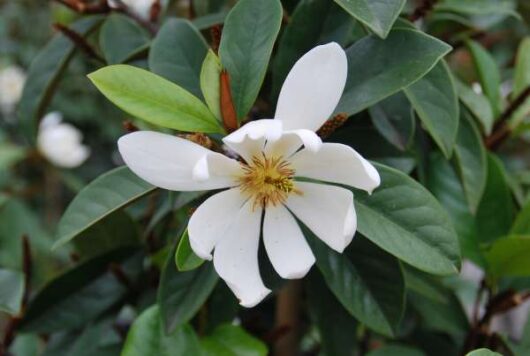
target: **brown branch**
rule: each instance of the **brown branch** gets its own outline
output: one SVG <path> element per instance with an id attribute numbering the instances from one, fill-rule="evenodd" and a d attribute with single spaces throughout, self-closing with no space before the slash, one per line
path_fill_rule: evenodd
<path id="1" fill-rule="evenodd" d="M 278 338 L 274 346 L 274 354 L 278 356 L 286 356 L 297 355 L 299 352 L 299 346 L 301 334 L 300 329 L 300 317 L 301 301 L 300 299 L 302 290 L 302 286 L 300 280 L 291 280 L 279 292 L 277 298 L 276 313 L 276 328 L 287 330 L 280 338 Z"/>
<path id="2" fill-rule="evenodd" d="M 430 11 L 432 11 L 433 8 L 437 1 L 438 0 L 422 0 L 420 4 L 408 17 L 409 21 L 414 22 L 418 20 L 427 16 Z"/>
<path id="3" fill-rule="evenodd" d="M 102 0 L 97 3 L 93 4 L 87 4 L 80 0 L 54 0 L 59 3 L 71 9 L 76 12 L 84 14 L 93 14 L 106 13 L 110 11 L 109 7 L 106 0 Z"/>
<path id="4" fill-rule="evenodd" d="M 53 27 L 67 37 L 74 45 L 82 50 L 86 54 L 90 57 L 95 59 L 103 63 L 107 63 L 92 47 L 85 39 L 85 38 L 77 33 L 71 29 L 59 23 L 54 23 Z"/>
<path id="5" fill-rule="evenodd" d="M 22 235 L 22 264 L 24 276 L 24 291 L 22 299 L 22 310 L 26 310 L 25 309 L 28 303 L 31 290 L 31 284 L 33 263 L 32 259 L 31 248 L 29 239 L 27 235 Z"/>
<path id="6" fill-rule="evenodd" d="M 222 32 L 222 28 L 223 28 L 221 24 L 218 24 L 211 27 L 210 32 L 212 41 L 211 45 L 212 49 L 217 56 L 218 54 L 219 48 L 221 40 Z"/>

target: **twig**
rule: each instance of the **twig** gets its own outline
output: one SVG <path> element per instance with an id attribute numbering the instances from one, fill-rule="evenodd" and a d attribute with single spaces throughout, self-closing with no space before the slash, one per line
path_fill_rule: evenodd
<path id="1" fill-rule="evenodd" d="M 222 28 L 223 28 L 221 24 L 218 24 L 211 27 L 210 32 L 212 40 L 211 46 L 216 55 L 218 55 L 219 48 L 221 40 L 222 32 Z"/>
<path id="2" fill-rule="evenodd" d="M 59 31 L 69 39 L 79 48 L 86 54 L 102 63 L 107 63 L 92 47 L 83 37 L 71 29 L 59 23 L 56 23 L 52 25 L 55 29 Z"/>
<path id="3" fill-rule="evenodd" d="M 411 22 L 414 22 L 420 19 L 425 17 L 433 8 L 437 0 L 423 0 L 420 4 L 412 13 L 408 18 Z"/>
<path id="4" fill-rule="evenodd" d="M 300 330 L 300 310 L 301 306 L 300 299 L 302 288 L 300 281 L 292 280 L 278 293 L 276 309 L 276 329 L 288 328 L 286 333 L 280 338 L 276 342 L 274 347 L 275 355 L 280 356 L 287 356 L 299 354 Z"/>
<path id="5" fill-rule="evenodd" d="M 114 276 L 126 289 L 130 291 L 134 291 L 134 287 L 133 284 L 120 265 L 116 263 L 112 263 L 108 266 L 110 271 Z"/>
<path id="6" fill-rule="evenodd" d="M 25 309 L 28 303 L 31 290 L 31 284 L 33 263 L 32 258 L 30 243 L 29 239 L 27 235 L 22 235 L 22 250 L 23 254 L 22 259 L 23 259 L 22 264 L 24 275 L 24 291 L 22 299 L 22 310 L 26 310 Z"/>
<path id="7" fill-rule="evenodd" d="M 82 1 L 78 0 L 54 0 L 59 3 L 79 13 L 88 14 L 92 14 L 105 13 L 110 11 L 109 7 L 106 0 L 102 0 L 95 4 L 87 4 Z"/>

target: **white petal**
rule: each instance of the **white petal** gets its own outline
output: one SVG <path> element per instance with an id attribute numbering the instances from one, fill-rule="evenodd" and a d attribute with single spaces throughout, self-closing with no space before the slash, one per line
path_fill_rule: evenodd
<path id="1" fill-rule="evenodd" d="M 259 156 L 263 149 L 266 141 L 274 141 L 280 138 L 282 131 L 282 123 L 276 120 L 268 119 L 261 119 L 263 120 L 252 121 L 246 124 L 223 139 L 223 142 L 230 148 L 244 158 L 247 162 L 251 161 L 253 156 Z"/>
<path id="2" fill-rule="evenodd" d="M 281 89 L 275 114 L 275 118 L 283 121 L 284 130 L 308 129 L 314 131 L 318 130 L 322 125 L 332 114 L 339 101 L 345 86 L 347 74 L 347 59 L 344 50 L 336 43 L 331 43 L 315 47 L 299 59 L 295 64 L 288 75 Z"/>
<path id="3" fill-rule="evenodd" d="M 188 226 L 188 232 L 191 246 L 196 255 L 204 259 L 211 260 L 211 252 L 217 242 L 224 234 L 228 226 L 235 220 L 237 212 L 241 209 L 246 199 L 241 193 L 239 188 L 234 188 L 216 194 L 209 198 L 198 207 L 191 217 Z"/>
<path id="4" fill-rule="evenodd" d="M 217 272 L 239 299 L 242 306 L 249 307 L 253 307 L 263 299 L 266 295 L 270 293 L 269 289 L 265 287 L 259 273 L 258 256 L 261 217 L 262 209 L 252 210 L 252 202 L 248 201 L 240 210 L 236 215 L 235 220 L 217 244 L 214 251 L 214 266 Z"/>
<path id="5" fill-rule="evenodd" d="M 237 184 L 235 177 L 241 173 L 241 165 L 236 161 L 214 152 L 187 140 L 170 135 L 148 131 L 138 131 L 121 137 L 118 141 L 119 150 L 125 162 L 130 169 L 141 178 L 154 185 L 165 189 L 181 191 L 191 191 L 215 189 L 230 187 Z M 200 162 L 201 158 L 205 161 Z"/>
<path id="6" fill-rule="evenodd" d="M 283 205 L 279 205 L 275 207 L 269 207 L 266 209 L 263 227 L 263 232 L 264 244 L 271 263 L 277 272 L 282 278 L 289 279 L 295 279 L 304 277 L 315 262 L 315 258 L 298 224 L 289 211 Z"/>
<path id="7" fill-rule="evenodd" d="M 284 132 L 279 140 L 271 142 L 267 142 L 265 149 L 265 152 L 268 156 L 288 158 L 302 146 L 313 152 L 318 151 L 322 145 L 322 140 L 315 132 L 301 128 L 300 130 L 296 130 Z"/>
<path id="8" fill-rule="evenodd" d="M 375 167 L 349 146 L 335 143 L 324 143 L 318 152 L 314 152 L 304 149 L 291 156 L 290 161 L 297 177 L 303 177 L 346 185 L 365 190 L 370 193 L 380 185 L 380 177 Z"/>
<path id="9" fill-rule="evenodd" d="M 82 134 L 77 128 L 67 123 L 60 123 L 60 114 L 56 113 L 51 113 L 46 116 L 47 123 L 40 126 L 39 133 L 37 139 L 37 145 L 40 152 L 53 164 L 60 167 L 69 168 L 73 168 L 82 164 L 88 157 L 90 153 L 90 149 L 81 143 L 82 139 Z"/>
<path id="10" fill-rule="evenodd" d="M 302 182 L 297 182 L 295 187 L 303 193 L 301 195 L 295 194 L 290 194 L 286 204 L 289 209 L 318 237 L 334 250 L 342 252 L 351 241 L 356 230 L 356 216 L 353 203 L 353 195 L 351 191 L 340 187 L 328 185 Z"/>

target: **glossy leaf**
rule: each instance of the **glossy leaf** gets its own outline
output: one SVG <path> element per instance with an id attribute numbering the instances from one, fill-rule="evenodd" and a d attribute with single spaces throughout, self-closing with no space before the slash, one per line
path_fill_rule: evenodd
<path id="1" fill-rule="evenodd" d="M 202 64 L 202 67 L 200 73 L 200 88 L 210 111 L 214 114 L 217 119 L 221 120 L 220 95 L 220 78 L 222 67 L 219 57 L 211 50 L 209 50 Z"/>
<path id="2" fill-rule="evenodd" d="M 136 117 L 158 126 L 184 131 L 195 132 L 218 133 L 223 131 L 215 117 L 199 99 L 181 87 L 167 80 L 148 71 L 128 65 L 111 65 L 89 74 L 89 78 L 100 91 L 111 101 L 123 110 Z"/>
<path id="3" fill-rule="evenodd" d="M 140 272 L 143 256 L 134 249 L 127 248 L 113 251 L 85 262 L 67 271 L 50 282 L 38 293 L 30 304 L 20 324 L 21 332 L 48 333 L 56 331 L 78 328 L 95 319 L 101 315 L 129 292 L 128 288 L 118 280 L 109 268 L 111 264 L 119 265 L 121 270 L 129 280 L 134 281 Z"/>
<path id="4" fill-rule="evenodd" d="M 415 121 L 411 106 L 403 93 L 397 93 L 387 98 L 375 105 L 369 108 L 370 115 L 373 125 L 384 138 L 399 149 L 405 151 L 410 144 L 414 134 L 415 126 Z"/>
<path id="5" fill-rule="evenodd" d="M 347 49 L 348 65 L 348 77 L 343 95 L 335 111 L 337 113 L 355 114 L 367 108 L 413 83 L 429 72 L 440 59 L 450 51 L 451 47 L 437 39 L 412 29 L 398 29 L 391 32 L 385 41 L 374 36 L 368 36 L 358 41 Z M 419 58 L 417 53 L 423 53 Z"/>
<path id="6" fill-rule="evenodd" d="M 278 45 L 277 53 L 274 58 L 273 64 L 272 83 L 272 96 L 275 100 L 278 96 L 284 81 L 295 62 L 316 45 L 334 41 L 340 44 L 345 45 L 348 38 L 352 32 L 354 24 L 354 20 L 337 5 L 330 1 L 326 0 L 302 0 L 297 5 L 291 17 L 280 38 Z"/>
<path id="7" fill-rule="evenodd" d="M 139 50 L 146 47 L 149 41 L 149 37 L 145 30 L 127 16 L 119 14 L 111 14 L 105 21 L 99 33 L 99 41 L 100 47 L 108 64 L 114 64 L 123 63 L 130 59 Z"/>
<path id="8" fill-rule="evenodd" d="M 530 235 L 515 235 L 496 240 L 485 253 L 485 256 L 488 263 L 488 269 L 489 275 L 495 278 L 511 276 L 530 276 L 530 260 L 528 257 L 530 253 Z"/>
<path id="9" fill-rule="evenodd" d="M 205 356 L 265 356 L 268 354 L 266 345 L 262 342 L 247 333 L 242 327 L 229 324 L 224 324 L 216 328 L 213 333 L 201 339 L 200 342 Z"/>
<path id="10" fill-rule="evenodd" d="M 356 19 L 368 27 L 377 34 L 380 38 L 386 38 L 393 24 L 396 20 L 407 0 L 396 0 L 392 1 L 380 0 L 335 0 L 335 2 Z"/>
<path id="11" fill-rule="evenodd" d="M 462 110 L 457 140 L 455 150 L 455 156 L 467 201 L 472 212 L 475 213 L 480 202 L 485 188 L 487 176 L 487 163 L 486 150 L 484 146 L 483 141 L 478 131 L 466 110 Z"/>
<path id="12" fill-rule="evenodd" d="M 452 153 L 455 142 L 458 129 L 459 115 L 459 109 L 458 100 L 454 83 L 449 69 L 445 62 L 440 61 L 435 67 L 422 78 L 415 83 L 405 89 L 405 92 L 426 129 L 440 148 L 446 157 L 450 157 Z"/>
<path id="13" fill-rule="evenodd" d="M 358 231 L 380 247 L 398 258 L 419 269 L 435 274 L 445 275 L 456 273 L 460 265 L 460 257 L 457 236 L 447 214 L 432 195 L 421 185 L 406 175 L 394 169 L 380 164 L 375 165 L 381 177 L 381 185 L 370 195 L 363 192 L 355 192 L 355 205 L 358 218 Z"/>
<path id="14" fill-rule="evenodd" d="M 19 116 L 23 127 L 30 140 L 35 140 L 39 121 L 45 114 L 49 103 L 62 74 L 66 69 L 76 50 L 76 45 L 69 39 L 65 36 L 59 33 L 40 51 L 31 64 L 28 74 L 21 100 L 19 104 Z M 71 30 L 83 37 L 87 36 L 96 29 L 101 23 L 103 18 L 99 16 L 84 17 L 70 26 Z"/>
<path id="15" fill-rule="evenodd" d="M 254 104 L 264 79 L 272 49 L 280 28 L 283 11 L 279 0 L 264 1 L 260 0 L 239 0 L 232 9 L 225 20 L 219 51 L 219 55 L 223 66 L 229 73 L 232 98 L 236 109 L 238 119 L 242 120 Z"/>
<path id="16" fill-rule="evenodd" d="M 488 101 L 486 97 L 481 94 L 477 94 L 469 87 L 465 84 L 459 80 L 455 80 L 459 97 L 462 102 L 478 121 L 482 127 L 482 131 L 487 135 L 490 134 L 493 126 L 494 118 L 492 108 Z"/>
<path id="17" fill-rule="evenodd" d="M 18 271 L 0 268 L 0 310 L 12 315 L 16 315 L 20 312 L 21 304 L 24 291 L 24 274 Z"/>
<path id="18" fill-rule="evenodd" d="M 140 198 L 154 191 L 156 188 L 148 183 L 139 178 L 133 173 L 127 167 L 123 166 L 110 171 L 97 178 L 85 187 L 74 199 L 70 204 L 63 215 L 59 223 L 57 234 L 58 238 L 54 245 L 54 249 L 68 242 L 115 211 L 121 209 Z"/>
<path id="19" fill-rule="evenodd" d="M 200 88 L 200 81 L 201 65 L 207 53 L 207 45 L 204 39 L 200 33 L 189 21 L 180 19 L 168 19 L 161 28 L 153 41 L 149 55 L 149 67 L 151 71 L 177 84 L 198 98 L 202 98 L 202 94 Z"/>
<path id="20" fill-rule="evenodd" d="M 195 269 L 204 263 L 206 261 L 198 257 L 193 251 L 189 239 L 188 230 L 186 229 L 184 233 L 180 239 L 175 255 L 175 262 L 177 267 L 179 271 L 183 272 Z"/>
<path id="21" fill-rule="evenodd" d="M 316 263 L 330 289 L 344 307 L 357 319 L 375 331 L 387 335 L 394 335 L 401 318 L 404 307 L 404 282 L 400 267 L 397 260 L 362 237 L 356 237 L 351 244 L 347 253 L 340 254 L 330 249 L 306 228 L 305 233 L 308 238 L 317 261 Z"/>
<path id="22" fill-rule="evenodd" d="M 498 67 L 495 61 L 489 53 L 479 44 L 473 41 L 468 41 L 466 44 L 471 53 L 476 69 L 479 78 L 484 92 L 488 98 L 495 118 L 500 114 L 501 108 L 501 99 L 500 88 L 501 80 Z"/>
<path id="23" fill-rule="evenodd" d="M 505 171 L 501 161 L 491 154 L 488 157 L 488 169 L 486 186 L 480 203 L 476 215 L 479 242 L 488 243 L 508 234 L 514 218 L 514 207 L 510 189 L 508 185 Z"/>
<path id="24" fill-rule="evenodd" d="M 160 308 L 155 305 L 147 309 L 136 319 L 128 333 L 121 355 L 122 356 L 140 356 L 153 355 L 162 356 L 185 355 L 200 355 L 201 351 L 198 339 L 192 328 L 188 325 L 184 325 L 167 334 L 165 333 Z"/>

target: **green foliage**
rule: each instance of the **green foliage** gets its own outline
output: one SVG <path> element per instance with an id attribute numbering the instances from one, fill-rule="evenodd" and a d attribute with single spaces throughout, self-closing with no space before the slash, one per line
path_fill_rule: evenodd
<path id="1" fill-rule="evenodd" d="M 20 311 L 24 288 L 24 274 L 18 271 L 4 269 L 0 269 L 0 286 L 2 286 L 0 293 L 0 310 L 15 315 Z"/>

